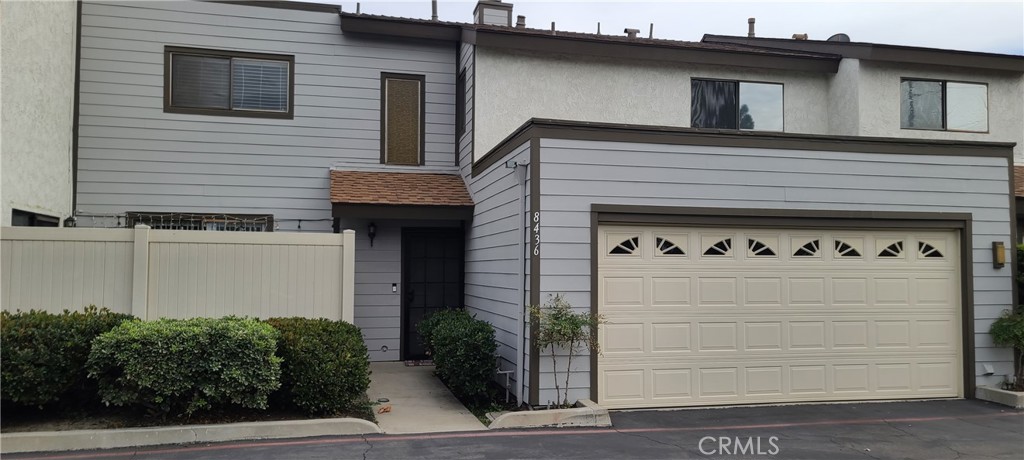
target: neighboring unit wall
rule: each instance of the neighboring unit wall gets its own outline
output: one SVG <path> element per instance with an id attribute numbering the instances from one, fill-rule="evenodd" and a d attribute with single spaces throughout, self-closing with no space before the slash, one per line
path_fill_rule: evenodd
<path id="1" fill-rule="evenodd" d="M 330 166 L 340 164 L 380 169 L 380 72 L 417 74 L 426 76 L 426 167 L 450 167 L 455 161 L 454 123 L 455 49 L 449 43 L 342 36 L 338 13 L 205 2 L 143 2 L 105 3 L 89 1 L 83 6 L 79 188 L 79 208 L 86 213 L 120 213 L 126 211 L 165 211 L 231 213 L 272 213 L 280 230 L 294 230 L 313 231 L 331 231 L 331 205 L 328 195 Z M 163 112 L 165 45 L 291 55 L 295 56 L 294 119 L 272 119 L 194 115 Z M 79 220 L 90 226 L 90 217 Z"/>
<path id="2" fill-rule="evenodd" d="M 517 53 L 477 47 L 477 98 L 484 109 L 476 114 L 476 159 L 480 158 L 499 142 L 531 118 L 542 118 L 649 125 L 689 127 L 691 118 L 691 78 L 711 78 L 784 83 L 785 132 L 827 134 L 829 129 L 828 105 L 823 103 L 829 96 L 829 76 L 824 74 L 640 61 L 626 61 L 584 57 Z"/>
<path id="3" fill-rule="evenodd" d="M 13 208 L 65 219 L 72 214 L 72 134 L 77 11 L 76 3 L 69 1 L 51 2 L 5 1 L 0 6 L 0 25 L 2 48 L 2 98 L 0 102 L 2 150 L 2 182 L 0 214 L 0 225 L 10 226 Z"/>
<path id="4" fill-rule="evenodd" d="M 896 137 L 926 139 L 1007 142 L 1018 143 L 1014 149 L 1015 163 L 1024 163 L 1024 75 L 1016 73 L 934 66 L 884 63 L 872 61 L 860 61 L 859 96 L 860 125 L 858 134 L 864 136 Z M 988 133 L 974 133 L 928 130 L 900 129 L 900 83 L 902 78 L 934 79 L 988 84 Z"/>
<path id="5" fill-rule="evenodd" d="M 1003 158 L 880 154 L 778 150 L 541 139 L 541 220 L 543 237 L 540 285 L 543 297 L 560 292 L 580 311 L 590 311 L 591 204 L 610 204 L 726 208 L 795 209 L 973 213 L 974 322 L 977 384 L 995 384 L 1013 369 L 1011 350 L 993 346 L 988 326 L 1013 302 L 1011 269 L 995 270 L 991 262 L 991 241 L 1011 241 L 1007 162 Z M 589 398 L 589 360 L 582 358 L 571 381 L 569 399 Z M 550 360 L 541 357 L 540 403 L 554 399 Z M 996 376 L 984 376 L 983 364 L 993 365 Z"/>

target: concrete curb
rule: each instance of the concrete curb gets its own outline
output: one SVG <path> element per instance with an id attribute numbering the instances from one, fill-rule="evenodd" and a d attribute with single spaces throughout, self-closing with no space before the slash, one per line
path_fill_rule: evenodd
<path id="1" fill-rule="evenodd" d="M 582 399 L 577 402 L 577 407 L 565 409 L 558 409 L 531 411 L 508 412 L 495 414 L 489 427 L 491 429 L 526 428 L 552 426 L 563 427 L 607 427 L 612 425 L 610 417 L 607 410 L 590 400 Z M 489 418 L 493 414 L 488 414 Z"/>
<path id="2" fill-rule="evenodd" d="M 144 428 L 6 433 L 0 434 L 0 454 L 31 452 L 105 449 L 173 444 L 202 443 L 245 440 L 277 439 L 325 436 L 367 434 L 378 434 L 383 432 L 375 423 L 356 418 L 324 419 L 203 425 L 190 425 Z"/>
<path id="3" fill-rule="evenodd" d="M 1018 392 L 1006 390 L 994 387 L 978 386 L 976 389 L 976 397 L 979 399 L 996 403 L 1012 407 L 1016 409 L 1024 409 L 1024 392 Z"/>

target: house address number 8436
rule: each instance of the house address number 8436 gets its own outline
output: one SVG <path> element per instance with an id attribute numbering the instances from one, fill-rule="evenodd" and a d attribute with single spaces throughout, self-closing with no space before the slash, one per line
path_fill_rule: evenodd
<path id="1" fill-rule="evenodd" d="M 540 237 L 540 225 L 539 227 L 540 216 L 539 212 L 533 212 L 532 219 L 532 254 L 539 257 L 541 235 Z"/>

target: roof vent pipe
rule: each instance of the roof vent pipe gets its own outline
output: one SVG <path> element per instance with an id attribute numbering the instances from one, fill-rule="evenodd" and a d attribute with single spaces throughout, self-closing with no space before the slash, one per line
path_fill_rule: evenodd
<path id="1" fill-rule="evenodd" d="M 628 28 L 624 29 L 624 33 L 626 33 L 630 39 L 634 39 L 636 38 L 638 33 L 639 33 L 639 29 L 631 28 Z"/>
<path id="2" fill-rule="evenodd" d="M 601 24 L 599 21 L 597 24 L 597 35 L 600 35 L 601 33 Z"/>
<path id="3" fill-rule="evenodd" d="M 434 21 L 438 21 L 437 6 L 437 0 L 432 0 L 432 13 L 431 20 Z"/>
<path id="4" fill-rule="evenodd" d="M 526 17 L 523 15 L 518 15 L 517 18 L 516 28 L 523 29 L 526 27 Z"/>
<path id="5" fill-rule="evenodd" d="M 652 22 L 650 25 L 649 38 L 652 39 L 653 39 L 653 31 L 654 25 Z"/>
<path id="6" fill-rule="evenodd" d="M 750 38 L 754 38 L 755 36 L 755 21 L 756 19 L 752 17 L 753 18 L 748 18 L 748 37 Z"/>

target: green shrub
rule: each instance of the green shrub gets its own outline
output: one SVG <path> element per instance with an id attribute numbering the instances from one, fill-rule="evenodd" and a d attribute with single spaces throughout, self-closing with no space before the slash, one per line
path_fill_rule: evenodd
<path id="1" fill-rule="evenodd" d="M 591 312 L 576 312 L 562 294 L 555 294 L 542 306 L 533 305 L 529 307 L 532 323 L 536 329 L 536 336 L 534 342 L 539 350 L 549 350 L 553 368 L 555 371 L 552 375 L 556 392 L 557 404 L 566 407 L 571 406 L 568 398 L 570 377 L 572 372 L 572 363 L 574 356 L 578 356 L 585 350 L 595 353 L 600 353 L 597 332 L 598 326 L 604 321 L 602 316 Z M 559 349 L 565 352 L 566 360 L 565 387 L 559 388 L 557 366 L 557 358 Z"/>
<path id="2" fill-rule="evenodd" d="M 418 324 L 418 331 L 424 339 L 424 343 L 434 362 L 436 374 L 458 398 L 474 402 L 487 398 L 488 385 L 493 377 L 496 364 L 495 354 L 497 347 L 493 326 L 484 321 L 476 319 L 463 309 L 439 311 Z"/>
<path id="3" fill-rule="evenodd" d="M 56 402 L 83 404 L 96 403 L 96 391 L 94 383 L 88 380 L 85 366 L 93 339 L 133 316 L 89 306 L 82 312 L 70 312 L 66 310 L 59 315 L 35 310 L 12 313 L 4 311 L 0 317 L 0 398 L 19 404 L 40 406 Z"/>
<path id="4" fill-rule="evenodd" d="M 140 406 L 164 415 L 190 415 L 197 411 L 231 404 L 249 408 L 266 409 L 269 394 L 280 386 L 280 358 L 275 355 L 277 332 L 271 326 L 257 320 L 229 317 L 221 319 L 197 318 L 182 320 L 165 319 L 147 322 L 136 321 L 126 322 L 95 339 L 87 364 L 89 375 L 98 380 L 100 396 L 105 404 L 120 406 Z"/>
<path id="5" fill-rule="evenodd" d="M 365 393 L 370 383 L 368 351 L 358 328 L 346 322 L 321 319 L 293 318 L 273 318 L 266 321 L 281 334 L 277 344 L 277 354 L 282 358 L 281 373 L 281 387 L 279 391 L 285 400 L 311 415 L 334 415 L 358 410 L 365 401 Z"/>
<path id="6" fill-rule="evenodd" d="M 1024 313 L 1007 310 L 1004 314 L 991 325 L 990 332 L 996 345 L 1014 347 L 1015 366 L 1015 371 L 1014 382 L 1011 383 L 1012 389 L 1019 391 L 1024 391 L 1024 356 L 1021 352 L 1024 348 Z"/>

